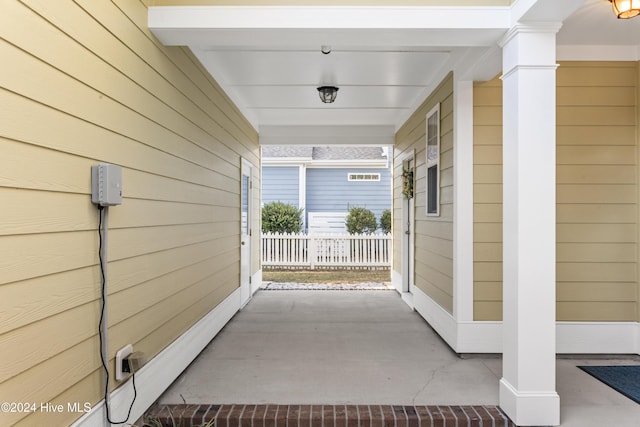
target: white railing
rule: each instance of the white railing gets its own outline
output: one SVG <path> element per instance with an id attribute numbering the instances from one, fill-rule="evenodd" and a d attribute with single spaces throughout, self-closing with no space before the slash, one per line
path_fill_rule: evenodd
<path id="1" fill-rule="evenodd" d="M 344 268 L 361 268 L 365 267 L 386 268 L 391 267 L 391 234 L 298 234 L 262 233 L 262 266 L 270 268 L 280 267 L 285 268 L 325 268 L 329 267 Z"/>

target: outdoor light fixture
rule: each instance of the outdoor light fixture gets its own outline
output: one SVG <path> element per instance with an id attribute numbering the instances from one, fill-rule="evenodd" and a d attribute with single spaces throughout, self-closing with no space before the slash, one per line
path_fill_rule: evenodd
<path id="1" fill-rule="evenodd" d="M 626 19 L 634 17 L 640 15 L 640 0 L 608 0 L 612 5 L 613 13 L 620 19 Z"/>
<path id="2" fill-rule="evenodd" d="M 323 103 L 332 103 L 334 102 L 336 98 L 337 92 L 340 88 L 333 86 L 321 86 L 317 88 L 320 98 Z"/>

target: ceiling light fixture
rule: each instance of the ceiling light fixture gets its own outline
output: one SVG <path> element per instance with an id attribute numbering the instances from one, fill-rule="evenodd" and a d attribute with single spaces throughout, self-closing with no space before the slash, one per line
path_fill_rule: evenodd
<path id="1" fill-rule="evenodd" d="M 323 103 L 332 103 L 335 101 L 339 88 L 334 86 L 321 86 L 317 88 L 320 98 Z"/>
<path id="2" fill-rule="evenodd" d="M 612 5 L 613 13 L 620 19 L 626 19 L 634 17 L 640 15 L 640 0 L 608 0 Z"/>

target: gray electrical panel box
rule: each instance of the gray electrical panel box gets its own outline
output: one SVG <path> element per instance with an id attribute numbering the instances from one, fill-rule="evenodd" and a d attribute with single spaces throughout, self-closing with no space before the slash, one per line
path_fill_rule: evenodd
<path id="1" fill-rule="evenodd" d="M 120 205 L 122 202 L 122 171 L 121 167 L 113 164 L 104 163 L 100 163 L 91 167 L 92 177 L 92 203 L 102 206 L 109 206 Z"/>

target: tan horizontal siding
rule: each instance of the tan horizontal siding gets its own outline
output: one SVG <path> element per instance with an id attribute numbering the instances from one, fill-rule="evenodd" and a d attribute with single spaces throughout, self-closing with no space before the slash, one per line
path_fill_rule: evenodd
<path id="1" fill-rule="evenodd" d="M 484 301 L 475 299 L 473 304 L 474 314 L 474 320 L 479 321 L 496 321 L 496 313 L 502 313 L 502 301 Z"/>
<path id="2" fill-rule="evenodd" d="M 482 242 L 476 241 L 473 246 L 474 250 L 474 260 L 478 262 L 501 262 L 502 260 L 503 252 L 502 243 Z"/>
<path id="3" fill-rule="evenodd" d="M 502 129 L 501 125 L 492 125 L 476 123 L 474 121 L 474 127 L 473 131 L 474 139 L 474 153 L 476 146 L 502 144 Z M 478 86 L 474 86 L 474 94 L 477 87 Z M 500 97 L 502 93 L 500 89 Z"/>
<path id="4" fill-rule="evenodd" d="M 589 184 L 593 185 L 604 184 L 612 184 L 635 185 L 635 178 L 636 165 L 591 165 L 587 168 L 581 165 L 569 165 L 558 165 L 556 169 L 556 178 L 558 184 Z"/>
<path id="5" fill-rule="evenodd" d="M 93 395 L 96 384 L 102 383 L 104 371 L 100 367 L 99 355 L 93 351 L 94 347 L 99 345 L 98 337 L 94 336 L 62 352 L 42 363 L 34 366 L 29 370 L 2 383 L 2 391 L 7 396 L 14 396 L 24 402 L 37 402 L 42 395 L 56 396 L 54 403 L 61 403 L 65 405 L 77 398 L 76 393 L 83 393 L 87 396 Z M 36 426 L 41 425 L 68 425 L 68 414 L 46 414 L 39 411 L 22 420 L 20 424 Z M 10 425 L 12 419 L 7 417 L 6 422 Z M 15 415 L 13 419 L 18 419 Z"/>
<path id="6" fill-rule="evenodd" d="M 580 301 L 597 303 L 598 302 L 626 302 L 636 298 L 636 282 L 601 282 L 590 281 L 586 282 L 567 282 L 559 283 L 557 289 L 557 298 L 558 302 L 565 302 Z"/>
<path id="7" fill-rule="evenodd" d="M 402 160 L 408 153 L 415 152 L 415 255 L 415 285 L 451 313 L 453 306 L 453 205 L 454 201 L 453 176 L 453 78 L 450 74 L 397 132 L 394 155 L 395 159 L 394 200 L 394 222 L 395 230 L 402 230 L 401 222 L 403 203 L 401 189 Z M 426 114 L 438 103 L 440 103 L 440 157 L 439 162 L 440 182 L 440 216 L 426 216 Z M 394 232 L 394 269 L 402 272 L 402 233 Z"/>
<path id="8" fill-rule="evenodd" d="M 624 126 L 597 126 L 589 124 L 579 126 L 575 125 L 566 125 L 561 127 L 557 127 L 556 133 L 557 137 L 557 144 L 565 146 L 570 145 L 588 146 L 593 145 L 615 145 L 620 146 L 625 145 L 636 146 L 635 139 L 636 131 L 636 127 L 632 125 Z"/>
<path id="9" fill-rule="evenodd" d="M 632 184 L 617 185 L 619 184 L 605 185 L 595 183 L 588 185 L 557 184 L 557 199 L 565 203 L 614 203 L 633 204 L 637 201 L 636 185 Z"/>
<path id="10" fill-rule="evenodd" d="M 7 202 L 7 208 L 0 210 L 0 235 L 28 234 L 44 232 L 84 230 L 95 228 L 95 223 L 98 217 L 95 207 L 91 203 L 87 203 L 88 195 L 70 194 L 61 200 L 59 193 L 32 191 L 27 192 L 21 189 L 8 189 L 0 188 L 0 197 Z M 217 197 L 202 198 L 200 204 L 155 200 L 144 200 L 129 198 L 127 203 L 110 217 L 110 228 L 129 228 L 141 226 L 155 226 L 185 224 L 209 223 L 214 214 L 219 215 L 227 210 L 227 216 L 233 215 L 237 206 L 238 196 L 232 193 L 214 193 Z M 41 209 L 44 205 L 48 209 Z M 154 213 L 151 217 L 148 212 Z"/>
<path id="11" fill-rule="evenodd" d="M 558 205 L 556 214 L 557 224 L 574 223 L 599 224 L 632 224 L 636 222 L 637 213 L 634 204 L 570 204 Z"/>
<path id="12" fill-rule="evenodd" d="M 490 81 L 474 84 L 474 221 L 474 320 L 500 320 L 502 311 L 502 137 L 502 88 L 500 80 L 496 78 Z"/>
<path id="13" fill-rule="evenodd" d="M 636 147 L 630 146 L 590 146 L 586 147 L 574 146 L 566 146 L 558 145 L 556 152 L 558 166 L 559 165 L 635 165 L 635 161 Z"/>
<path id="14" fill-rule="evenodd" d="M 502 204 L 492 204 L 486 203 L 482 204 L 478 203 L 474 205 L 474 221 L 475 227 L 483 227 L 488 224 L 492 225 L 497 223 L 501 224 L 503 211 L 502 208 Z"/>
<path id="15" fill-rule="evenodd" d="M 583 321 L 596 322 L 624 322 L 635 318 L 637 310 L 637 304 L 635 301 L 617 302 L 608 302 L 604 301 L 592 302 L 580 302 L 574 301 L 566 303 L 559 301 L 557 304 L 557 312 L 563 314 L 561 320 Z"/>
<path id="16" fill-rule="evenodd" d="M 620 62 L 570 62 L 560 64 L 557 75 L 557 185 L 556 236 L 558 320 L 593 321 L 633 321 L 638 319 L 637 245 L 638 241 L 637 126 L 638 63 Z M 475 84 L 474 92 L 474 318 L 478 320 L 501 320 L 502 280 L 502 182 L 501 99 L 500 80 Z"/>
<path id="17" fill-rule="evenodd" d="M 634 242 L 626 243 L 616 242 L 607 244 L 602 242 L 594 243 L 587 243 L 582 242 L 578 243 L 558 243 L 556 249 L 556 255 L 558 262 L 619 262 L 632 263 L 637 260 L 637 246 Z"/>
<path id="18" fill-rule="evenodd" d="M 95 286 L 95 270 L 92 266 L 39 277 L 4 285 L 2 291 L 6 298 L 0 301 L 0 334 L 45 318 L 99 298 L 99 293 Z M 235 236 L 225 238 L 219 238 L 215 241 L 209 239 L 203 242 L 141 255 L 111 262 L 109 266 L 109 293 L 113 294 L 140 284 L 166 281 L 179 274 L 184 274 L 200 264 L 210 262 L 220 249 L 216 242 L 227 240 L 232 246 L 235 242 Z M 52 295 L 50 290 L 53 283 L 56 288 L 56 293 Z M 109 316 L 111 322 L 113 315 Z"/>
<path id="19" fill-rule="evenodd" d="M 625 106 L 577 106 L 573 105 L 565 106 L 558 105 L 556 111 L 556 121 L 558 126 L 633 126 L 636 120 L 634 107 Z"/>
<path id="20" fill-rule="evenodd" d="M 614 243 L 636 243 L 637 226 L 634 224 L 584 224 L 574 223 L 572 224 L 559 224 L 557 227 L 557 234 L 556 238 L 558 243 L 601 243 L 605 244 Z"/>
<path id="21" fill-rule="evenodd" d="M 99 402 L 103 396 L 97 332 L 100 302 L 98 258 L 98 212 L 90 201 L 90 166 L 101 161 L 123 166 L 123 204 L 109 209 L 109 354 L 111 360 L 118 349 L 130 342 L 150 360 L 234 291 L 239 285 L 240 255 L 240 164 L 243 157 L 254 165 L 254 187 L 260 186 L 258 134 L 187 49 L 162 46 L 147 29 L 147 9 L 143 2 L 125 0 L 44 2 L 27 0 L 20 2 L 5 2 L 0 17 L 0 55 L 9 66 L 0 74 L 0 103 L 3 107 L 3 124 L 0 134 L 0 199 L 4 201 L 0 214 L 0 361 L 0 395 L 20 402 Z M 57 415 L 0 414 L 0 425 L 69 425 L 81 414 L 65 413 Z M 259 270 L 259 245 L 255 236 L 251 273 Z M 259 192 L 254 190 L 254 230 L 259 228 Z"/>
<path id="22" fill-rule="evenodd" d="M 624 87 L 598 86 L 596 87 L 558 87 L 556 92 L 557 102 L 565 107 L 589 105 L 592 107 L 606 107 L 619 106 L 635 108 L 635 93 L 628 87 Z"/>
<path id="23" fill-rule="evenodd" d="M 0 89 L 0 101 L 6 107 L 7 121 L 3 128 L 4 137 L 23 143 L 31 144 L 93 160 L 107 158 L 125 168 L 137 169 L 162 176 L 201 185 L 211 184 L 220 180 L 230 185 L 228 178 L 213 170 L 207 169 L 164 151 L 123 136 L 116 131 L 112 131 L 102 128 L 100 124 L 93 124 L 73 116 L 5 90 Z M 161 134 L 160 136 L 149 138 L 149 145 L 155 140 L 166 140 Z M 90 191 L 90 181 L 83 181 L 88 195 Z M 174 140 L 174 144 L 180 147 L 184 141 Z M 71 138 L 65 137 L 71 132 L 75 137 Z M 39 126 L 32 125 L 37 122 Z"/>

